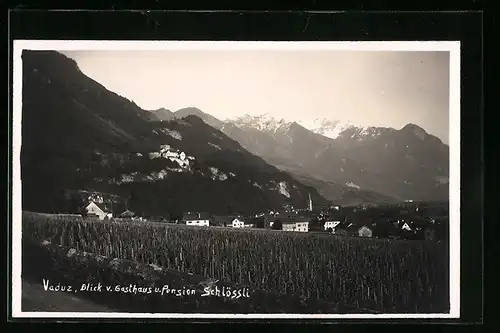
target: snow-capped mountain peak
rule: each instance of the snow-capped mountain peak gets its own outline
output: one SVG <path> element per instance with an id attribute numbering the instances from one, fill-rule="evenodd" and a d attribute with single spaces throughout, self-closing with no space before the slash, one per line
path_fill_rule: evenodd
<path id="1" fill-rule="evenodd" d="M 338 120 L 333 120 L 325 118 L 306 119 L 297 121 L 290 120 L 283 118 L 278 119 L 267 113 L 255 116 L 247 114 L 237 118 L 226 120 L 226 122 L 230 123 L 237 127 L 244 129 L 251 129 L 274 134 L 288 131 L 293 123 L 295 123 L 314 133 L 333 139 L 340 137 L 348 138 L 360 141 L 368 137 L 375 137 L 381 134 L 378 127 L 364 127 L 355 125 L 351 122 L 342 122 Z"/>
<path id="2" fill-rule="evenodd" d="M 343 123 L 337 120 L 332 120 L 324 118 L 317 118 L 310 120 L 303 120 L 296 122 L 300 125 L 309 130 L 313 132 L 330 138 L 335 139 L 340 136 L 341 133 L 347 129 L 355 127 L 351 122 Z"/>
<path id="3" fill-rule="evenodd" d="M 277 119 L 267 113 L 265 113 L 260 115 L 254 116 L 246 114 L 241 117 L 232 120 L 228 120 L 225 122 L 229 122 L 238 127 L 243 128 L 252 128 L 260 131 L 271 132 L 275 133 L 277 130 L 282 129 L 289 126 L 291 123 L 284 119 Z"/>

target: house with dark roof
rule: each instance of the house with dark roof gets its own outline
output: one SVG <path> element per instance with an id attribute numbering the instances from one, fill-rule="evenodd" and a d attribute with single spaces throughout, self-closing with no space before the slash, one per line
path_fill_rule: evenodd
<path id="1" fill-rule="evenodd" d="M 99 220 L 110 219 L 112 218 L 112 213 L 105 211 L 105 208 L 93 201 L 91 201 L 85 208 L 87 216 L 90 217 L 97 217 Z"/>
<path id="2" fill-rule="evenodd" d="M 120 218 L 131 218 L 135 217 L 135 213 L 133 213 L 133 212 L 129 210 L 126 210 L 120 214 Z"/>
<path id="3" fill-rule="evenodd" d="M 183 214 L 183 221 L 184 221 L 186 225 L 199 226 L 209 226 L 210 224 L 210 215 L 206 213 L 199 213 L 201 212 L 194 213 L 191 212 Z"/>
<path id="4" fill-rule="evenodd" d="M 245 226 L 245 219 L 243 217 L 239 216 L 234 218 L 233 218 L 231 222 L 230 226 L 234 228 L 244 228 Z"/>
<path id="5" fill-rule="evenodd" d="M 335 232 L 335 228 L 342 222 L 340 220 L 336 221 L 334 221 L 328 220 L 324 222 L 324 230 L 327 231 L 334 233 Z"/>
<path id="6" fill-rule="evenodd" d="M 282 230 L 285 231 L 307 232 L 309 231 L 309 218 L 302 216 L 283 216 L 285 217 L 280 217 L 280 220 L 282 224 Z"/>
<path id="7" fill-rule="evenodd" d="M 344 219 L 339 222 L 341 223 L 336 224 L 335 229 L 331 231 L 335 234 L 340 235 L 345 235 L 345 236 L 349 235 L 353 233 L 353 228 L 351 227 L 355 224 L 348 219 L 348 217 L 345 217 Z"/>
<path id="8" fill-rule="evenodd" d="M 224 227 L 226 227 L 230 226 L 232 221 L 235 217 L 236 216 L 222 215 L 213 215 L 211 219 L 212 225 Z"/>
<path id="9" fill-rule="evenodd" d="M 247 225 L 253 225 L 253 227 L 258 228 L 268 228 L 270 223 L 270 219 L 269 219 L 265 216 L 256 216 L 254 217 L 250 217 L 245 219 L 246 226 Z"/>

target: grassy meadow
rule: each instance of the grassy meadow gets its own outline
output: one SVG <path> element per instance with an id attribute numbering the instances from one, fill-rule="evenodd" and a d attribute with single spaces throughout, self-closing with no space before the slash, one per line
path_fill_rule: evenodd
<path id="1" fill-rule="evenodd" d="M 281 295 L 297 295 L 306 299 L 328 301 L 375 310 L 386 313 L 440 313 L 449 311 L 449 257 L 446 243 L 349 238 L 330 235 L 286 232 L 281 231 L 200 227 L 144 222 L 104 222 L 75 217 L 62 217 L 24 212 L 23 217 L 23 239 L 43 240 L 112 258 L 126 259 L 148 264 L 155 264 L 169 269 L 196 274 Z"/>

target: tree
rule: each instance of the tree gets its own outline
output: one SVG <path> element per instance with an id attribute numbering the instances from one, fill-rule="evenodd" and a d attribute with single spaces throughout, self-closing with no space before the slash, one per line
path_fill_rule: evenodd
<path id="1" fill-rule="evenodd" d="M 282 223 L 279 219 L 275 219 L 277 220 L 272 224 L 271 229 L 276 230 L 282 230 Z"/>
<path id="2" fill-rule="evenodd" d="M 339 229 L 341 230 L 338 230 L 334 233 L 340 235 L 347 236 L 348 234 L 347 230 L 343 229 Z"/>
<path id="3" fill-rule="evenodd" d="M 183 218 L 183 212 L 179 209 L 172 208 L 169 214 L 170 220 L 173 221 L 182 220 Z"/>
<path id="4" fill-rule="evenodd" d="M 391 225 L 388 223 L 390 222 L 382 221 L 378 221 L 373 227 L 373 235 L 379 238 L 386 238 L 389 236 Z"/>
<path id="5" fill-rule="evenodd" d="M 79 195 L 75 194 L 71 194 L 69 197 L 67 205 L 68 209 L 67 209 L 69 213 L 80 214 L 85 215 L 86 213 L 83 200 L 82 199 Z"/>

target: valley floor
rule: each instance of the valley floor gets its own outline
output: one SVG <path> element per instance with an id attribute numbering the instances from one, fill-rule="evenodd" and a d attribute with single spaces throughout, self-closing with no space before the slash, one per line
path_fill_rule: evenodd
<path id="1" fill-rule="evenodd" d="M 208 228 L 152 223 L 115 223 L 93 222 L 82 219 L 23 213 L 23 228 L 22 255 L 23 277 L 33 277 L 39 282 L 25 286 L 23 308 L 42 309 L 56 312 L 67 303 L 69 312 L 103 311 L 93 306 L 98 303 L 109 305 L 107 312 L 194 313 L 442 313 L 449 310 L 448 259 L 446 247 L 439 243 L 353 239 L 313 233 L 290 233 L 279 231 L 263 231 L 233 230 L 225 228 Z M 40 286 L 42 278 L 75 286 L 89 283 L 116 286 L 141 285 L 161 288 L 166 285 L 196 290 L 196 297 L 177 297 L 154 292 L 150 295 L 115 292 L 89 293 L 90 304 L 73 297 L 54 298 Z M 222 297 L 201 297 L 208 277 L 220 280 L 218 286 L 228 286 L 234 289 L 246 287 L 252 290 L 251 297 L 233 300 Z M 88 306 L 90 310 L 80 310 L 80 305 Z M 46 293 L 44 297 L 38 297 L 37 292 Z"/>

